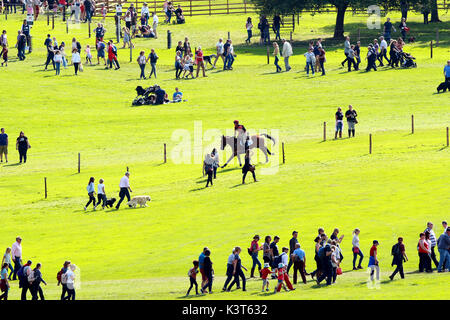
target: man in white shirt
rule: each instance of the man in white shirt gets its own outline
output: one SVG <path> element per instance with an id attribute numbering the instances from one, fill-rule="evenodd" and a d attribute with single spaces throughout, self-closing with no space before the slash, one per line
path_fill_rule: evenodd
<path id="1" fill-rule="evenodd" d="M 17 280 L 17 273 L 22 266 L 22 260 L 21 262 L 22 254 L 22 249 L 21 244 L 22 238 L 19 236 L 16 237 L 16 241 L 12 246 L 11 252 L 11 256 L 14 262 L 14 267 L 13 280 Z"/>
<path id="2" fill-rule="evenodd" d="M 159 21 L 159 19 L 157 15 L 156 16 L 156 12 L 155 12 L 152 14 L 153 18 L 153 30 L 155 34 L 155 40 L 157 37 L 157 28 Z"/>
<path id="3" fill-rule="evenodd" d="M 130 187 L 129 179 L 130 173 L 128 172 L 126 172 L 124 176 L 121 178 L 120 183 L 119 185 L 120 189 L 119 195 L 120 199 L 116 206 L 116 210 L 118 210 L 121 204 L 125 197 L 126 196 L 128 201 L 130 201 L 130 193 L 128 192 L 132 192 L 131 188 Z"/>
<path id="4" fill-rule="evenodd" d="M 389 65 L 390 63 L 390 61 L 387 56 L 387 49 L 388 45 L 385 39 L 384 40 L 384 36 L 380 36 L 380 53 L 379 55 L 381 63 L 382 63 L 383 59 L 383 56 L 388 62 Z"/>
<path id="5" fill-rule="evenodd" d="M 224 45 L 223 40 L 224 39 L 220 38 L 216 45 L 216 56 L 215 60 L 213 64 L 213 69 L 215 69 L 216 63 L 220 56 L 222 59 L 224 63 Z"/>
<path id="6" fill-rule="evenodd" d="M 141 15 L 145 20 L 145 25 L 148 25 L 149 15 L 149 9 L 147 5 L 144 1 L 143 6 L 141 10 Z"/>
<path id="7" fill-rule="evenodd" d="M 284 58 L 285 65 L 286 71 L 290 71 L 291 69 L 290 65 L 289 64 L 289 58 L 292 54 L 293 55 L 292 47 L 290 43 L 284 39 L 282 39 L 283 46 L 282 49 L 282 55 Z"/>

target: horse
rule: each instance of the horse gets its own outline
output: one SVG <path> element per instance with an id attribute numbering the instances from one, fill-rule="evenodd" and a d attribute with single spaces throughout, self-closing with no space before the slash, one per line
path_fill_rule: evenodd
<path id="1" fill-rule="evenodd" d="M 234 152 L 228 160 L 221 168 L 224 168 L 236 155 L 240 166 L 242 166 L 240 155 L 245 153 L 245 147 L 239 143 L 237 138 L 230 136 L 222 136 L 221 150 L 223 151 L 228 144 Z M 267 134 L 264 133 L 260 135 L 252 135 L 250 138 L 251 142 L 248 147 L 249 149 L 258 148 L 263 152 L 266 158 L 266 164 L 269 160 L 267 156 L 272 154 L 265 144 L 265 140 L 262 136 L 266 137 L 272 141 L 274 146 L 276 142 L 274 138 Z"/>

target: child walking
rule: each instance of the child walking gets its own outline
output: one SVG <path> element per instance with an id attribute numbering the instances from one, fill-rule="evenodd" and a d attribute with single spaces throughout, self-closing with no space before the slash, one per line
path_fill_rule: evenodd
<path id="1" fill-rule="evenodd" d="M 129 49 L 130 47 L 134 48 L 134 44 L 131 43 L 131 36 L 129 28 L 125 27 L 122 28 L 123 34 L 123 47 L 121 48 L 126 48 L 127 44 L 128 46 Z"/>
<path id="2" fill-rule="evenodd" d="M 8 49 L 6 45 L 4 45 L 0 55 L 1 58 L 3 58 L 3 63 L 2 61 L 1 65 L 2 67 L 5 63 L 5 66 L 8 66 Z"/>
<path id="3" fill-rule="evenodd" d="M 189 296 L 189 294 L 194 285 L 195 287 L 196 295 L 198 295 L 198 285 L 196 279 L 196 277 L 198 273 L 199 261 L 195 260 L 193 262 L 193 267 L 190 269 L 189 270 L 188 274 L 190 282 L 190 286 L 187 292 L 186 296 Z"/>
<path id="4" fill-rule="evenodd" d="M 370 280 L 373 281 L 374 279 L 374 274 L 376 270 L 376 280 L 379 281 L 380 279 L 380 274 L 379 263 L 377 257 L 377 248 L 379 244 L 377 240 L 373 240 L 373 245 L 370 250 L 370 255 L 368 267 L 371 269 L 370 276 Z"/>
<path id="5" fill-rule="evenodd" d="M 91 50 L 89 45 L 87 45 L 85 50 L 86 54 L 86 65 L 89 62 L 90 65 L 92 65 L 92 60 L 91 62 L 92 57 Z"/>
<path id="6" fill-rule="evenodd" d="M 60 70 L 61 64 L 63 61 L 63 57 L 60 51 L 58 50 L 56 51 L 55 52 L 54 58 L 55 65 L 56 75 L 60 75 Z"/>
<path id="7" fill-rule="evenodd" d="M 285 269 L 283 263 L 279 263 L 277 268 L 273 271 L 277 274 L 278 283 L 276 287 L 275 286 L 274 294 L 275 294 L 280 290 L 282 286 L 285 291 L 289 291 L 284 283 L 284 277 Z"/>
<path id="8" fill-rule="evenodd" d="M 85 212 L 92 201 L 94 209 L 95 211 L 96 204 L 95 206 L 96 202 L 94 195 L 95 191 L 94 182 L 95 181 L 94 177 L 91 177 L 88 184 L 87 189 L 89 200 L 85 206 L 84 208 Z"/>
<path id="9" fill-rule="evenodd" d="M 272 272 L 269 267 L 269 263 L 265 263 L 264 266 L 264 267 L 261 271 L 261 278 L 263 279 L 262 292 L 264 292 L 264 288 L 266 287 L 265 291 L 269 291 L 269 281 L 268 276 L 273 273 Z"/>

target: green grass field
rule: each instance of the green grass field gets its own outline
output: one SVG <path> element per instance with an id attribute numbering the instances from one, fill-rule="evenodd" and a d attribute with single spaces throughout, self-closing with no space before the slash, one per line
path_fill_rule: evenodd
<path id="1" fill-rule="evenodd" d="M 202 46 L 206 54 L 214 53 L 215 42 L 230 31 L 237 55 L 233 71 L 208 70 L 208 78 L 174 81 L 174 49 L 166 50 L 166 25 L 160 25 L 158 40 L 137 39 L 132 64 L 127 49 L 119 49 L 120 71 L 104 70 L 102 66 L 85 66 L 85 71 L 75 78 L 71 65 L 56 78 L 53 71 L 42 71 L 46 53 L 43 44 L 47 32 L 68 44 L 74 35 L 84 45 L 95 43 L 95 38 L 88 39 L 87 25 L 70 26 L 70 34 L 65 34 L 65 25 L 58 20 L 53 31 L 42 16 L 32 30 L 34 50 L 24 62 L 15 61 L 14 37 L 21 24 L 19 16 L 0 17 L 0 28 L 8 30 L 11 60 L 8 67 L 0 68 L 1 106 L 1 127 L 5 127 L 10 138 L 10 162 L 0 166 L 0 210 L 2 214 L 0 242 L 4 248 L 12 245 L 17 234 L 23 237 L 23 257 L 43 264 L 43 274 L 49 285 L 44 288 L 47 298 L 58 299 L 61 290 L 56 285 L 56 274 L 65 259 L 69 259 L 81 268 L 81 288 L 77 293 L 77 299 L 181 299 L 188 286 L 187 271 L 204 246 L 211 248 L 216 277 L 214 287 L 216 293 L 199 299 L 450 299 L 445 283 L 450 280 L 448 273 L 418 274 L 417 239 L 429 220 L 435 223 L 438 235 L 442 232 L 440 222 L 449 218 L 450 149 L 445 147 L 445 128 L 450 125 L 450 93 L 435 95 L 436 86 L 443 81 L 442 68 L 450 56 L 450 17 L 442 11 L 440 29 L 440 46 L 434 49 L 430 60 L 429 41 L 434 38 L 436 25 L 422 25 L 420 15 L 412 15 L 408 24 L 418 41 L 404 48 L 417 58 L 418 69 L 395 70 L 382 68 L 377 72 L 348 72 L 339 66 L 343 56 L 343 44 L 326 39 L 324 45 L 327 52 L 326 77 L 305 77 L 305 40 L 332 36 L 334 14 L 304 15 L 293 35 L 295 42 L 292 72 L 276 74 L 273 60 L 267 65 L 265 47 L 245 45 L 245 15 L 187 18 L 187 24 L 170 26 L 174 43 L 188 35 L 192 46 Z M 261 281 L 249 281 L 248 292 L 221 293 L 227 258 L 233 246 L 248 247 L 254 234 L 281 236 L 280 246 L 287 246 L 292 230 L 298 230 L 301 244 L 307 255 L 307 270 L 314 270 L 313 240 L 320 225 L 329 233 L 337 226 L 345 236 L 342 246 L 345 259 L 342 263 L 344 273 L 333 287 L 319 289 L 313 280 L 293 292 L 270 296 L 259 293 Z M 205 181 L 199 164 L 174 164 L 169 156 L 177 142 L 170 139 L 176 129 L 186 129 L 193 135 L 195 121 L 202 121 L 203 129 L 229 129 L 236 118 L 254 132 L 260 129 L 279 129 L 279 137 L 271 161 L 281 163 L 281 142 L 285 142 L 286 162 L 274 175 L 264 175 L 262 170 L 270 165 L 257 164 L 258 182 L 240 186 L 241 172 L 236 160 L 219 172 L 213 188 L 203 189 Z M 90 176 L 105 179 L 107 195 L 117 197 L 119 180 L 129 165 L 133 195 L 148 194 L 153 198 L 148 208 L 83 212 L 87 199 L 86 186 Z M 379 253 L 382 281 L 379 289 L 367 289 L 365 271 L 351 272 L 351 230 L 361 228 L 360 238 L 367 266 L 370 245 L 375 238 L 380 241 Z M 136 85 L 151 85 L 158 82 L 170 95 L 177 85 L 189 102 L 151 107 L 130 107 Z M 332 141 L 336 106 L 345 108 L 351 103 L 359 113 L 356 138 Z M 390 251 L 398 236 L 404 236 L 409 262 L 405 264 L 406 279 L 390 282 L 387 276 L 392 271 Z M 159 56 L 157 80 L 138 81 L 137 51 L 143 49 L 147 53 L 154 47 Z M 346 31 L 354 40 L 360 27 L 363 46 L 381 32 L 366 29 L 364 15 L 346 17 Z M 22 129 L 31 143 L 27 165 L 17 165 L 18 155 L 14 148 L 15 138 Z M 13 283 L 10 299 L 20 298 L 17 283 Z M 322 142 L 323 121 L 328 123 L 328 141 Z M 167 143 L 169 162 L 163 165 L 163 143 Z M 251 267 L 251 257 L 243 253 L 243 265 Z M 81 174 L 77 173 L 77 152 L 81 154 Z M 369 155 L 369 134 L 373 134 L 373 153 Z M 220 145 L 217 140 L 206 142 L 204 151 L 210 151 L 210 144 Z M 109 21 L 107 38 L 113 38 L 113 24 Z M 44 199 L 44 176 L 48 183 L 48 198 Z M 411 114 L 415 116 L 415 133 L 411 134 Z M 392 14 L 393 21 L 398 21 L 398 14 Z"/>

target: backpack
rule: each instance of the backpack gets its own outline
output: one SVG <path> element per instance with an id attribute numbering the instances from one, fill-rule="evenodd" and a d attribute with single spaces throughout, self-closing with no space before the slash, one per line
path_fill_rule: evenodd
<path id="1" fill-rule="evenodd" d="M 398 243 L 394 245 L 393 246 L 391 252 L 391 253 L 393 256 L 397 256 L 401 254 L 400 249 L 400 247 Z"/>
<path id="2" fill-rule="evenodd" d="M 117 47 L 113 45 L 112 50 L 113 54 L 117 56 Z"/>
<path id="3" fill-rule="evenodd" d="M 57 274 L 57 278 L 56 276 L 58 283 L 61 283 L 62 280 L 63 270 L 62 268 Z"/>
<path id="4" fill-rule="evenodd" d="M 280 254 L 279 256 L 274 257 L 274 265 L 277 266 L 282 262 L 282 258 Z"/>
<path id="5" fill-rule="evenodd" d="M 29 283 L 30 283 L 34 282 L 36 278 L 35 277 L 35 272 L 32 270 L 28 276 L 28 279 L 27 279 Z"/>
<path id="6" fill-rule="evenodd" d="M 81 49 L 81 45 L 77 40 L 76 45 L 77 49 L 80 53 Z"/>
<path id="7" fill-rule="evenodd" d="M 18 275 L 19 280 L 21 283 L 24 279 L 25 277 L 24 270 L 25 272 L 24 268 L 25 269 L 23 265 L 18 271 L 17 275 Z"/>

